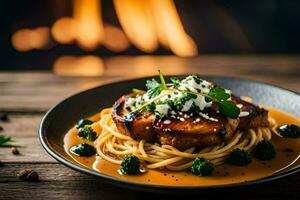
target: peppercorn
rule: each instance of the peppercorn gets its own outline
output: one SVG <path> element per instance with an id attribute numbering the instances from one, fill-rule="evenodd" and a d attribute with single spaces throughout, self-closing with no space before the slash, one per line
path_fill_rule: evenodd
<path id="1" fill-rule="evenodd" d="M 12 153 L 15 155 L 19 155 L 20 154 L 19 150 L 15 147 L 12 148 Z"/>
<path id="2" fill-rule="evenodd" d="M 5 113 L 0 113 L 0 120 L 4 122 L 8 122 L 9 120 L 9 118 L 7 114 Z"/>
<path id="3" fill-rule="evenodd" d="M 39 176 L 37 172 L 31 169 L 26 169 L 21 171 L 16 175 L 20 178 L 18 179 L 20 179 L 24 181 L 38 181 L 39 177 Z"/>

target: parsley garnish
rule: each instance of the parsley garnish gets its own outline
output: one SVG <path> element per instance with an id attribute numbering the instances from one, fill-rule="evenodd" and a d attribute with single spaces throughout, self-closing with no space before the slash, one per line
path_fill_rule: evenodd
<path id="1" fill-rule="evenodd" d="M 134 93 L 143 93 L 145 91 L 135 88 L 133 88 L 132 91 Z"/>
<path id="2" fill-rule="evenodd" d="M 175 88 L 179 88 L 180 84 L 180 80 L 179 79 L 175 77 L 171 77 L 170 80 L 172 82 L 172 86 Z"/>
<path id="3" fill-rule="evenodd" d="M 226 96 L 230 95 L 226 93 L 225 94 L 225 89 L 221 88 L 222 89 L 218 88 L 211 93 L 207 94 L 195 92 L 187 91 L 188 93 L 205 96 L 207 101 L 213 101 L 218 103 L 218 107 L 221 114 L 225 115 L 227 117 L 235 119 L 238 118 L 238 117 L 240 113 L 240 109 L 235 105 L 236 104 L 227 98 L 226 100 Z"/>
<path id="4" fill-rule="evenodd" d="M 0 147 L 17 147 L 24 146 L 24 145 L 17 142 L 13 140 L 8 136 L 0 135 Z"/>
<path id="5" fill-rule="evenodd" d="M 158 73 L 159 71 L 159 75 L 160 81 L 162 83 L 158 83 L 155 79 L 147 80 L 146 85 L 146 86 L 148 90 L 148 92 L 147 92 L 150 99 L 151 99 L 157 96 L 161 93 L 162 90 L 167 89 L 167 84 L 166 86 L 165 80 L 162 74 L 159 69 Z"/>
<path id="6" fill-rule="evenodd" d="M 148 80 L 147 79 L 146 86 L 148 90 L 147 93 L 150 99 L 159 96 L 163 90 L 177 90 L 186 94 L 183 96 L 185 97 L 180 100 L 172 102 L 170 101 L 165 102 L 176 110 L 180 109 L 184 103 L 192 98 L 196 98 L 198 94 L 199 95 L 204 96 L 206 101 L 209 102 L 213 101 L 217 103 L 220 113 L 230 118 L 238 118 L 240 113 L 240 109 L 235 105 L 235 103 L 230 100 L 230 94 L 226 93 L 226 89 L 219 87 L 211 88 L 208 94 L 205 93 L 195 92 L 184 90 L 179 90 L 180 82 L 177 78 L 174 77 L 170 78 L 172 84 L 167 84 L 172 86 L 168 88 L 163 75 L 159 70 L 159 76 L 161 84 L 154 79 Z M 150 102 L 150 106 L 148 102 L 134 110 L 136 111 L 146 107 L 146 109 L 150 111 L 154 110 L 155 106 L 154 102 Z M 196 82 L 198 84 L 202 83 L 202 79 L 194 75 L 192 77 Z M 136 89 L 135 89 L 137 91 L 141 91 Z M 162 103 L 161 101 L 157 103 Z"/>
<path id="7" fill-rule="evenodd" d="M 97 134 L 96 133 L 91 126 L 92 125 L 85 125 L 84 127 L 80 128 L 79 128 L 78 132 L 78 136 L 90 141 L 94 141 L 97 137 Z"/>

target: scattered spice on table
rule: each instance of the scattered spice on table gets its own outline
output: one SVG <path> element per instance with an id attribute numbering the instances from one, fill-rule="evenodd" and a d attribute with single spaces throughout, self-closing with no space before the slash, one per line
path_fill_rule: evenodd
<path id="1" fill-rule="evenodd" d="M 15 147 L 12 148 L 12 153 L 15 155 L 19 155 L 20 154 L 19 150 Z"/>
<path id="2" fill-rule="evenodd" d="M 31 169 L 23 169 L 25 170 L 21 170 L 17 175 L 19 178 L 20 179 L 24 181 L 28 181 L 32 182 L 37 181 L 39 180 L 39 176 L 37 172 Z"/>
<path id="3" fill-rule="evenodd" d="M 0 112 L 0 121 L 7 122 L 9 121 L 9 118 L 7 113 Z"/>

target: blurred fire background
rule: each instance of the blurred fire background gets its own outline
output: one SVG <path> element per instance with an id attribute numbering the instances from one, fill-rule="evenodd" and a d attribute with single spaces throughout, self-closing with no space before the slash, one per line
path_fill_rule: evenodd
<path id="1" fill-rule="evenodd" d="M 205 54 L 293 54 L 300 53 L 300 1 L 272 0 L 212 0 L 208 1 L 196 0 L 73 0 L 21 0 L 15 1 L 3 0 L 1 7 L 1 41 L 0 50 L 1 54 L 0 65 L 0 70 L 46 70 L 53 69 L 56 73 L 69 75 L 62 68 L 72 68 L 77 69 L 78 73 L 85 73 L 80 69 L 92 67 L 90 73 L 101 74 L 103 69 L 103 59 L 114 56 L 127 55 L 131 56 L 142 55 L 174 55 L 182 57 L 190 57 Z"/>

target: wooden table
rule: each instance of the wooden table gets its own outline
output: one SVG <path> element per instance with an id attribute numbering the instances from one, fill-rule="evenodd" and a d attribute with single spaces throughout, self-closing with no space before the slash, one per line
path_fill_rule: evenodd
<path id="1" fill-rule="evenodd" d="M 77 199 L 93 197 L 108 199 L 150 199 L 157 198 L 162 199 L 175 198 L 175 196 L 168 196 L 132 191 L 120 188 L 104 183 L 98 179 L 72 170 L 60 164 L 48 155 L 40 145 L 37 134 L 38 126 L 42 117 L 47 110 L 61 100 L 70 95 L 95 86 L 120 80 L 156 74 L 159 67 L 165 74 L 187 74 L 191 73 L 239 77 L 257 80 L 277 85 L 300 93 L 300 56 L 271 55 L 267 56 L 229 56 L 216 55 L 212 56 L 200 56 L 196 58 L 188 59 L 179 58 L 172 56 L 161 56 L 117 57 L 105 59 L 105 71 L 103 76 L 90 78 L 76 77 L 63 77 L 54 75 L 50 71 L 42 72 L 0 72 L 0 111 L 9 113 L 10 122 L 0 122 L 0 124 L 4 129 L 0 134 L 8 135 L 28 146 L 24 148 L 19 148 L 21 155 L 13 155 L 10 148 L 0 148 L 0 159 L 4 165 L 0 169 L 0 199 L 33 198 L 73 198 Z M 300 195 L 299 187 L 300 175 L 299 173 L 287 178 L 261 185 L 215 192 L 204 192 L 192 198 L 208 198 L 220 196 L 231 198 L 237 197 L 245 199 L 262 198 L 283 199 L 281 198 L 299 199 Z M 27 168 L 36 170 L 40 176 L 40 182 L 26 182 L 19 180 L 16 174 L 21 170 Z"/>

